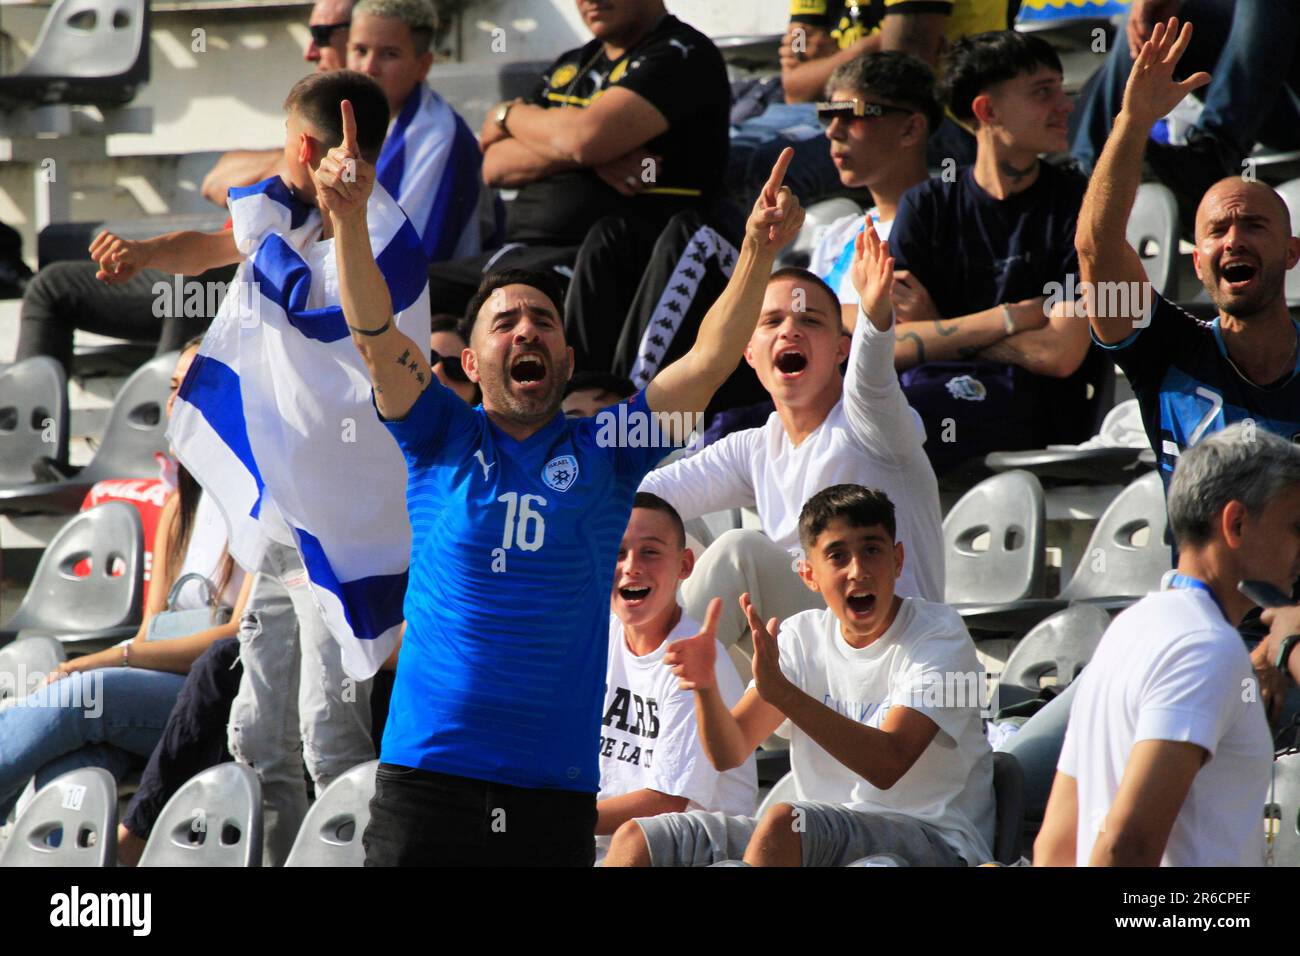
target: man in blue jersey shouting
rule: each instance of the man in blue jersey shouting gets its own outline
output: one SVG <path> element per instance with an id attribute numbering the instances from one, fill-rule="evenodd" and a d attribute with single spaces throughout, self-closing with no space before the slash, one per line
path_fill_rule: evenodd
<path id="1" fill-rule="evenodd" d="M 364 845 L 367 865 L 590 865 L 594 859 L 599 737 L 607 653 L 608 600 L 618 547 L 640 480 L 666 452 L 648 422 L 701 412 L 736 366 L 755 326 L 776 253 L 798 233 L 804 213 L 782 181 L 793 152 L 783 153 L 750 216 L 741 256 L 729 285 L 704 320 L 693 348 L 617 411 L 618 435 L 598 419 L 566 419 L 559 409 L 574 355 L 565 342 L 561 307 L 545 276 L 516 272 L 488 276 L 469 309 L 463 366 L 483 390 L 483 406 L 471 409 L 433 379 L 423 348 L 393 328 L 389 293 L 371 253 L 364 206 L 375 174 L 354 147 L 350 106 L 344 103 L 344 143 L 329 154 L 316 173 L 322 204 L 333 218 L 343 311 L 372 378 L 376 408 L 406 455 L 413 550 L 405 607 L 407 625 Z"/>

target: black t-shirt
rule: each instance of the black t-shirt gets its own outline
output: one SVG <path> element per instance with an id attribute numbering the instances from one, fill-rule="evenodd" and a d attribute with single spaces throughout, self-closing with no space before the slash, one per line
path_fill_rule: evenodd
<path id="1" fill-rule="evenodd" d="M 938 177 L 913 187 L 903 196 L 888 242 L 897 268 L 909 270 L 921 281 L 944 318 L 966 315 L 1009 303 L 1049 294 L 1048 283 L 1066 283 L 1066 275 L 1079 273 L 1073 235 L 1087 180 L 1077 174 L 1042 163 L 1037 180 L 1028 189 L 1000 201 L 976 184 L 972 166 L 959 171 L 952 183 Z M 996 378 L 1008 384 L 1016 399 L 1000 411 L 998 448 L 1012 450 L 1083 441 L 1091 434 L 1094 422 L 1087 392 L 1088 381 L 1096 376 L 1096 361 L 1088 361 L 1072 376 L 1062 379 L 1039 376 L 1017 366 L 978 360 L 966 362 L 929 362 L 900 376 L 905 392 L 941 372 L 951 381 L 968 375 L 978 380 Z"/>
<path id="2" fill-rule="evenodd" d="M 1300 441 L 1300 355 L 1292 364 L 1292 369 L 1278 381 L 1265 386 L 1256 385 L 1242 376 L 1229 360 L 1217 320 L 1202 322 L 1157 294 L 1149 323 L 1118 343 L 1102 346 L 1123 370 L 1139 401 L 1144 425 L 1167 489 L 1179 454 L 1208 434 L 1250 418 L 1258 427 L 1293 441 Z M 1288 354 L 1296 348 L 1296 339 L 1289 336 L 1277 346 Z"/>
<path id="3" fill-rule="evenodd" d="M 624 197 L 587 168 L 561 173 L 522 187 L 508 209 L 506 240 L 548 245 L 579 245 L 594 222 L 606 215 L 624 215 L 663 220 L 686 208 L 706 206 L 718 193 L 725 172 L 729 146 L 730 87 L 723 57 L 708 37 L 668 14 L 638 43 L 617 60 L 609 60 L 599 39 L 562 55 L 545 74 L 530 101 L 546 108 L 573 106 L 585 108 L 607 89 L 616 86 L 636 92 L 657 108 L 669 122 L 669 130 L 644 144 L 646 150 L 663 158 L 655 184 L 633 197 Z"/>

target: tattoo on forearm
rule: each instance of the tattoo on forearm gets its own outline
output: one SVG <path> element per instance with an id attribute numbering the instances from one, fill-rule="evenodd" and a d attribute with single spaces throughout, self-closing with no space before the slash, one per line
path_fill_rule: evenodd
<path id="1" fill-rule="evenodd" d="M 908 331 L 898 337 L 898 343 L 909 342 L 914 343 L 916 350 L 916 365 L 925 364 L 925 350 L 924 343 L 920 335 L 912 331 Z"/>
<path id="2" fill-rule="evenodd" d="M 933 322 L 937 334 L 943 337 L 947 337 L 955 334 L 958 330 L 959 320 L 955 319 L 949 320 L 940 319 Z M 945 321 L 951 324 L 945 327 Z"/>
<path id="3" fill-rule="evenodd" d="M 382 334 L 388 330 L 392 324 L 392 317 L 381 327 L 377 329 L 364 329 L 350 325 L 347 327 L 354 333 L 368 337 L 374 337 Z"/>
<path id="4" fill-rule="evenodd" d="M 411 358 L 411 350 L 407 347 L 396 360 L 397 365 L 407 368 L 413 375 L 420 386 L 423 387 L 426 381 L 426 376 L 415 359 Z"/>

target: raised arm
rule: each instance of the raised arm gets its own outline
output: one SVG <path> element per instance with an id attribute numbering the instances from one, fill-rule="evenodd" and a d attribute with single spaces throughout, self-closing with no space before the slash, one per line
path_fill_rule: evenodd
<path id="1" fill-rule="evenodd" d="M 1129 337 L 1146 317 L 1131 311 L 1122 315 L 1102 315 L 1097 302 L 1114 302 L 1122 297 L 1088 295 L 1100 283 L 1125 283 L 1121 288 L 1136 289 L 1148 282 L 1138 254 L 1124 238 L 1139 184 L 1143 151 L 1153 123 L 1176 106 L 1188 94 L 1211 80 L 1208 74 L 1200 71 L 1181 82 L 1173 81 L 1173 72 L 1192 35 L 1192 23 L 1185 23 L 1180 32 L 1176 17 L 1165 23 L 1157 23 L 1137 58 L 1128 79 L 1121 110 L 1092 175 L 1079 213 L 1076 243 L 1088 317 L 1095 336 L 1104 344 L 1118 343 Z M 1132 303 L 1151 301 L 1145 289 L 1142 295 L 1128 295 L 1121 300 Z"/>
<path id="2" fill-rule="evenodd" d="M 647 387 L 644 395 L 652 412 L 702 412 L 720 386 L 735 371 L 756 325 L 766 288 L 778 252 L 796 236 L 804 221 L 804 212 L 791 190 L 781 184 L 795 151 L 788 148 L 782 152 L 749 217 L 737 264 L 727 286 L 703 318 L 692 349 L 657 375 Z"/>
<path id="3" fill-rule="evenodd" d="M 743 764 L 763 740 L 770 736 L 784 721 L 784 716 L 761 698 L 758 691 L 752 688 L 746 692 L 733 710 L 728 709 L 716 684 L 716 625 L 721 612 L 721 598 L 713 598 L 709 604 L 701 632 L 693 637 L 676 641 L 669 645 L 663 661 L 679 679 L 681 689 L 694 691 L 696 721 L 702 748 L 716 770 L 725 772 Z"/>
<path id="4" fill-rule="evenodd" d="M 197 275 L 214 268 L 239 262 L 241 258 L 235 243 L 232 228 L 210 233 L 192 231 L 173 232 L 145 240 L 127 240 L 107 232 L 99 233 L 89 248 L 90 257 L 100 266 L 95 277 L 108 284 L 124 283 L 145 268 L 153 268 L 170 274 Z"/>
<path id="5" fill-rule="evenodd" d="M 333 229 L 342 309 L 353 339 L 370 373 L 378 412 L 388 420 L 403 419 L 433 377 L 427 355 L 427 343 L 419 345 L 394 326 L 391 294 L 374 257 L 370 242 L 366 209 L 375 179 L 375 167 L 363 159 L 356 145 L 356 123 L 349 100 L 341 103 L 344 134 L 342 144 L 329 151 L 313 174 L 319 202 L 330 217 Z"/>

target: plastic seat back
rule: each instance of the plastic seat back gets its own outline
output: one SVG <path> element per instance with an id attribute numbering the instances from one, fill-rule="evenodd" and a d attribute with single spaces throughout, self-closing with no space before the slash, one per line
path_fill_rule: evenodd
<path id="1" fill-rule="evenodd" d="M 1110 622 L 1110 616 L 1104 609 L 1091 605 L 1081 604 L 1071 606 L 1051 616 L 1032 629 L 1017 645 L 1008 659 L 1001 676 L 1001 685 L 1014 685 L 1037 694 L 1042 685 L 1042 679 L 1052 673 L 1056 676 L 1058 688 L 1063 689 L 1071 683 L 1091 658 Z"/>
<path id="2" fill-rule="evenodd" d="M 1277 866 L 1294 867 L 1300 866 L 1300 754 L 1293 754 L 1276 760 L 1274 768 L 1275 778 L 1275 788 L 1272 795 L 1273 802 L 1265 807 L 1265 824 L 1274 833 L 1273 864 Z"/>
<path id="3" fill-rule="evenodd" d="M 66 659 L 64 647 L 58 640 L 47 636 L 25 636 L 0 649 L 0 704 L 11 698 L 22 699 L 40 686 L 40 681 Z"/>
<path id="4" fill-rule="evenodd" d="M 1282 197 L 1290 213 L 1292 235 L 1300 235 L 1300 179 L 1293 179 L 1277 187 L 1277 191 Z M 1293 308 L 1300 307 L 1300 265 L 1286 272 L 1285 293 L 1288 304 Z"/>
<path id="5" fill-rule="evenodd" d="M 945 601 L 950 604 L 985 604 L 1006 603 L 1044 595 L 1045 498 L 1040 483 L 1032 474 L 1022 470 L 1013 470 L 988 478 L 969 490 L 953 507 L 943 521 L 946 578 Z"/>
<path id="6" fill-rule="evenodd" d="M 94 633 L 136 627 L 141 620 L 143 581 L 143 534 L 140 516 L 134 507 L 123 502 L 106 502 L 74 517 L 58 532 L 43 554 L 21 605 L 12 617 L 0 627 L 0 645 L 9 643 L 20 631 L 33 630 L 66 641 Z M 77 570 L 89 570 L 83 577 Z"/>
<path id="7" fill-rule="evenodd" d="M 112 775 L 100 767 L 87 767 L 61 775 L 41 789 L 16 821 L 12 832 L 0 851 L 0 867 L 107 867 L 116 864 L 117 789 Z"/>
<path id="8" fill-rule="evenodd" d="M 1061 593 L 1061 598 L 1071 601 L 1117 599 L 1137 599 L 1159 588 L 1162 576 L 1172 565 L 1172 552 L 1165 540 L 1167 514 L 1162 481 L 1159 470 L 1150 472 L 1129 484 L 1116 498 L 1101 516 L 1075 573 Z"/>
<path id="9" fill-rule="evenodd" d="M 149 76 L 149 0 L 57 0 L 44 20 L 29 60 L 12 76 L 0 78 L 0 96 L 11 102 L 89 104 L 115 107 L 129 102 Z"/>
<path id="10" fill-rule="evenodd" d="M 778 780 L 760 803 L 756 811 L 756 816 L 761 819 L 771 807 L 779 803 L 793 801 L 796 797 L 796 792 L 793 772 L 789 772 Z"/>
<path id="11" fill-rule="evenodd" d="M 262 855 L 262 814 L 260 781 L 252 769 L 239 763 L 226 762 L 204 771 L 189 780 L 167 803 L 157 821 L 140 859 L 139 866 L 246 867 L 260 866 Z"/>
<path id="12" fill-rule="evenodd" d="M 35 479 L 34 465 L 49 457 L 60 465 L 66 465 L 68 450 L 68 406 L 66 377 L 60 363 L 46 356 L 37 356 L 16 364 L 0 373 L 0 484 L 25 483 Z"/>
<path id="13" fill-rule="evenodd" d="M 375 790 L 375 774 L 379 761 L 375 760 L 354 767 L 336 779 L 314 803 L 304 819 L 284 866 L 361 867 L 365 861 L 361 838 L 369 819 L 369 804 Z"/>
<path id="14" fill-rule="evenodd" d="M 1172 191 L 1165 185 L 1158 183 L 1144 183 L 1139 187 L 1126 230 L 1127 241 L 1137 251 L 1155 292 L 1168 296 L 1174 295 L 1177 272 L 1179 216 L 1177 202 Z"/>
<path id="15" fill-rule="evenodd" d="M 95 456 L 78 478 L 83 482 L 137 477 L 148 478 L 156 477 L 158 469 L 155 454 L 168 451 L 166 405 L 170 391 L 170 380 L 180 353 L 172 352 L 152 359 L 133 373 L 115 398 L 100 446 Z"/>

